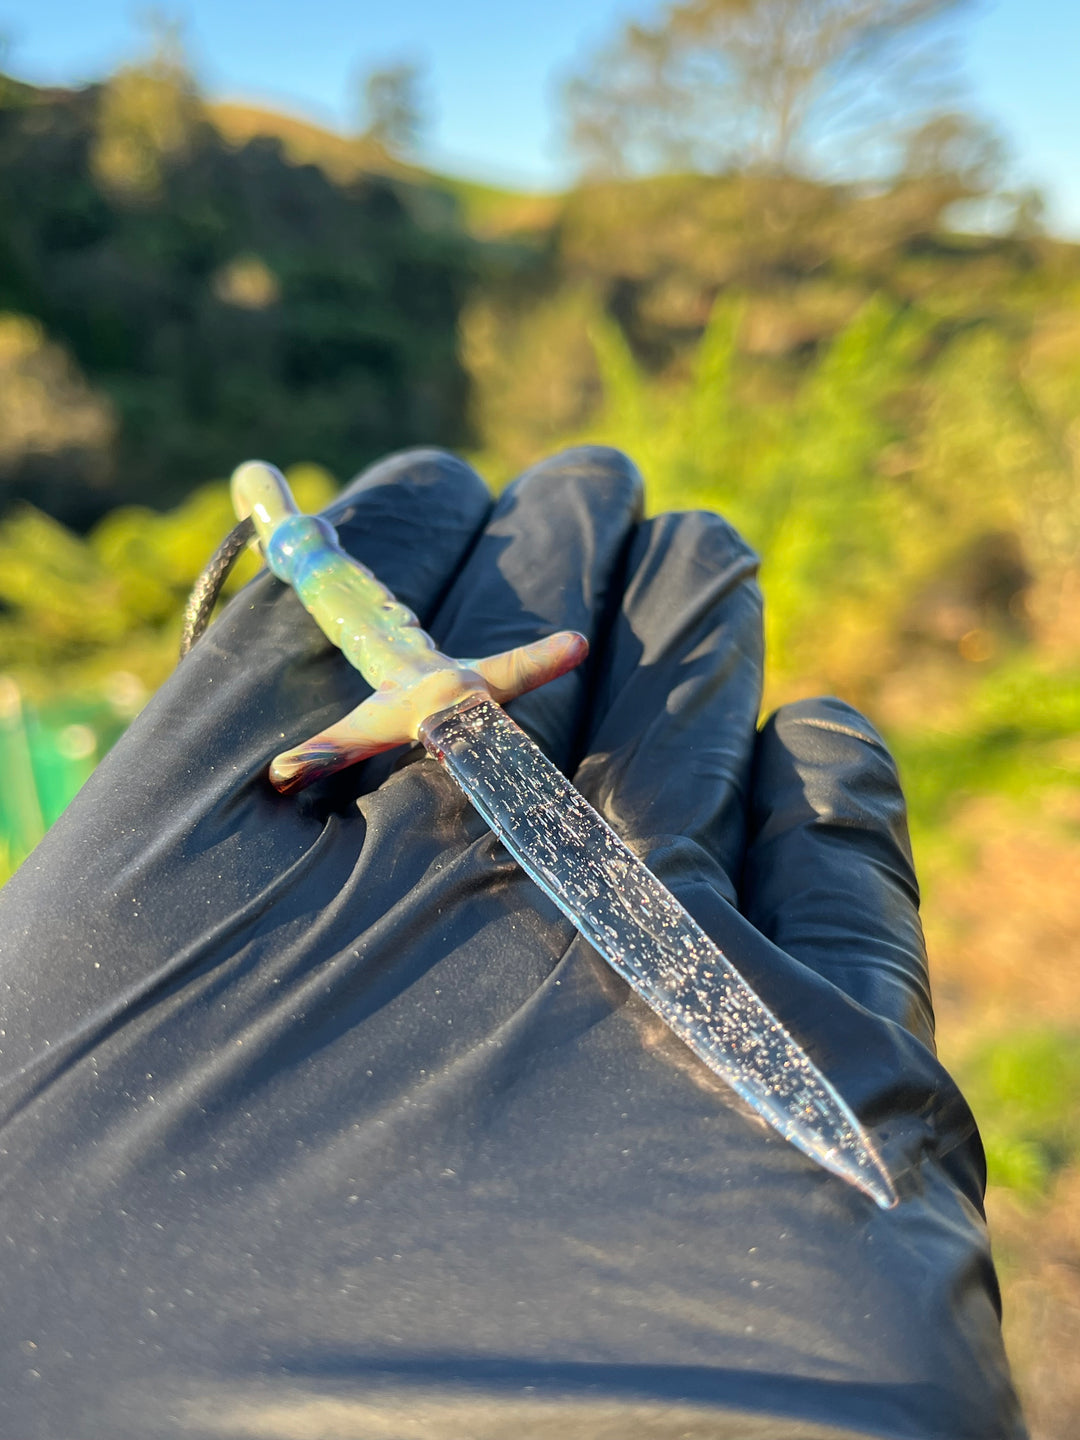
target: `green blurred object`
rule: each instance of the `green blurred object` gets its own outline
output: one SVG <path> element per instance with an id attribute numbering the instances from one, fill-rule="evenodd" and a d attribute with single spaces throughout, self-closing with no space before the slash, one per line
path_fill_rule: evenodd
<path id="1" fill-rule="evenodd" d="M 38 710 L 26 704 L 14 679 L 0 675 L 0 881 L 5 880 L 38 843 L 48 826 L 59 816 L 89 776 L 102 753 L 117 739 L 127 721 L 106 701 L 86 702 L 70 701 Z"/>
<path id="2" fill-rule="evenodd" d="M 1080 1047 L 1076 1033 L 1042 1026 L 988 1039 L 963 1065 L 960 1077 L 982 1130 L 991 1182 L 1011 1189 L 1020 1199 L 1033 1200 L 1046 1194 L 1055 1176 L 1080 1157 Z"/>
<path id="3" fill-rule="evenodd" d="M 0 793 L 0 830 L 9 856 L 25 855 L 37 843 L 44 831 L 44 820 L 33 771 L 32 756 L 20 692 L 13 681 L 5 677 L 0 682 L 0 774 L 4 778 Z"/>

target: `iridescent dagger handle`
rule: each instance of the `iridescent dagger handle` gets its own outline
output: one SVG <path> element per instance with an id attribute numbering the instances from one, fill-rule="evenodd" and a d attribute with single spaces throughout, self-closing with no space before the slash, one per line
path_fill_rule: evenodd
<path id="1" fill-rule="evenodd" d="M 414 615 L 362 565 L 342 550 L 334 527 L 322 517 L 301 514 L 280 471 L 261 461 L 243 463 L 233 474 L 231 484 L 234 507 L 240 520 L 251 515 L 262 553 L 273 574 L 290 585 L 323 631 L 376 691 L 339 723 L 275 758 L 269 775 L 276 788 L 289 792 L 377 752 L 415 740 L 423 720 L 472 696 L 489 697 L 502 704 L 572 669 L 587 655 L 588 645 L 584 637 L 568 630 L 480 660 L 457 661 L 439 652 Z"/>

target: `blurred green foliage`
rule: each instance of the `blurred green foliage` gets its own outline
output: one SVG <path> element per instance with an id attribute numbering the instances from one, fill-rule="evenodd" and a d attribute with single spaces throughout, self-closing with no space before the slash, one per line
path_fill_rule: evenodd
<path id="1" fill-rule="evenodd" d="M 737 298 L 716 305 L 687 379 L 661 384 L 644 374 L 616 326 L 600 321 L 593 328 L 605 403 L 583 436 L 620 445 L 636 458 L 647 478 L 652 509 L 700 506 L 721 511 L 761 550 L 768 602 L 770 659 L 774 681 L 816 681 L 866 698 L 899 671 L 941 655 L 962 670 L 1026 654 L 1034 637 L 1026 599 L 1037 579 L 1054 595 L 1070 574 L 1079 517 L 1072 455 L 1054 444 L 1040 375 L 990 333 L 963 331 L 943 340 L 926 311 L 875 297 L 783 387 L 762 388 L 760 373 L 738 344 L 747 309 Z M 1015 679 L 996 682 L 1009 693 L 1017 729 L 1027 724 L 1016 706 L 1039 705 L 1034 728 L 1043 731 L 1047 686 L 1027 692 L 1038 667 L 1028 662 Z"/>
<path id="2" fill-rule="evenodd" d="M 39 91 L 7 81 L 0 93 L 0 380 L 0 663 L 33 713 L 61 702 L 131 706 L 169 674 L 183 596 L 231 520 L 222 486 L 204 483 L 250 453 L 321 464 L 342 477 L 394 444 L 472 440 L 474 458 L 496 486 L 543 452 L 588 439 L 619 445 L 642 467 L 652 510 L 698 506 L 721 510 L 761 552 L 767 600 L 770 704 L 809 689 L 839 691 L 882 721 L 903 765 L 919 847 L 933 849 L 965 795 L 1020 794 L 1072 782 L 1069 746 L 1080 707 L 1080 629 L 1075 622 L 1080 525 L 1076 397 L 1080 374 L 1080 248 L 1038 235 L 1028 207 L 991 236 L 959 233 L 949 208 L 972 193 L 972 177 L 935 160 L 875 187 L 829 185 L 787 174 L 665 175 L 585 184 L 565 196 L 527 197 L 429 175 L 370 140 L 327 135 L 305 122 L 202 101 L 168 36 L 150 58 L 80 92 Z M 312 471 L 310 504 L 328 492 Z"/>
<path id="3" fill-rule="evenodd" d="M 120 507 L 108 513 L 83 537 L 26 503 L 14 509 L 0 522 L 0 672 L 16 679 L 24 696 L 40 706 L 61 696 L 101 693 L 118 672 L 132 676 L 146 695 L 167 676 L 175 663 L 181 611 L 193 584 L 212 552 L 235 522 L 226 481 L 199 486 L 175 509 L 162 513 L 136 506 Z M 337 490 L 335 480 L 317 465 L 298 465 L 286 471 L 304 508 L 322 508 Z M 256 571 L 255 560 L 248 555 L 238 563 L 224 588 L 230 595 Z"/>
<path id="4" fill-rule="evenodd" d="M 1007 1187 L 1024 1200 L 1035 1200 L 1046 1193 L 1055 1175 L 1080 1159 L 1080 1034 L 1044 1028 L 1026 1029 L 985 1041 L 964 1062 L 961 1077 L 966 1095 L 980 1125 L 986 1151 L 990 1182 Z"/>
<path id="5" fill-rule="evenodd" d="M 235 520 L 225 481 L 200 486 L 172 511 L 160 513 L 136 505 L 111 510 L 84 537 L 25 503 L 0 520 L 0 881 L 8 876 L 88 776 L 96 762 L 176 663 L 181 612 L 195 579 Z M 297 465 L 286 473 L 303 509 L 318 510 L 329 502 L 338 488 L 329 473 L 315 465 Z M 238 561 L 223 589 L 225 599 L 252 577 L 259 565 L 249 553 Z"/>
<path id="6" fill-rule="evenodd" d="M 1024 653 L 992 669 L 973 685 L 962 714 L 945 727 L 935 723 L 931 714 L 921 726 L 910 726 L 890 737 L 899 762 L 912 819 L 912 832 L 918 849 L 925 854 L 941 836 L 951 816 L 964 801 L 980 795 L 997 795 L 1035 808 L 1042 792 L 1077 784 L 1076 737 L 1080 736 L 1080 663 L 1063 667 Z"/>
<path id="7" fill-rule="evenodd" d="M 340 474 L 397 446 L 433 438 L 452 445 L 467 440 L 467 380 L 457 354 L 456 320 L 472 273 L 472 243 L 455 221 L 453 199 L 402 177 L 361 173 L 340 184 L 315 165 L 290 163 L 280 139 L 262 134 L 234 147 L 216 128 L 174 46 L 164 45 L 146 60 L 80 91 L 37 90 L 12 82 L 0 88 L 0 506 L 22 497 L 81 530 L 117 504 L 136 502 L 164 509 L 247 454 L 265 453 L 284 465 L 315 458 Z"/>

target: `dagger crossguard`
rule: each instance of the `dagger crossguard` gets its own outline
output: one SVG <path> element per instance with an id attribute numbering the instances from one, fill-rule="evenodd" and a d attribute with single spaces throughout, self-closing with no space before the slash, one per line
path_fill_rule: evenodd
<path id="1" fill-rule="evenodd" d="M 274 575 L 292 586 L 313 619 L 376 691 L 341 721 L 273 759 L 269 779 L 281 792 L 293 791 L 378 752 L 415 740 L 423 721 L 471 696 L 487 696 L 502 704 L 571 670 L 586 657 L 589 642 L 576 632 L 563 631 L 526 645 L 477 660 L 455 660 L 440 653 L 413 614 L 362 565 L 342 550 L 333 526 L 323 518 L 299 512 L 283 474 L 266 463 L 254 461 L 241 465 L 232 475 L 231 490 L 238 519 L 252 518 L 263 556 Z"/>

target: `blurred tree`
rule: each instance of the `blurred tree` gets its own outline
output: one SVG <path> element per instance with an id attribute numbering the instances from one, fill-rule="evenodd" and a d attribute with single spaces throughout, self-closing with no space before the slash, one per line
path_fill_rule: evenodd
<path id="1" fill-rule="evenodd" d="M 0 312 L 0 508 L 14 499 L 33 495 L 44 507 L 60 498 L 50 481 L 59 469 L 68 482 L 94 489 L 108 484 L 116 425 L 115 413 L 107 398 L 89 384 L 75 360 L 63 346 L 50 340 L 39 323 L 22 315 Z"/>
<path id="2" fill-rule="evenodd" d="M 96 134 L 90 155 L 93 174 L 108 192 L 137 202 L 156 198 L 162 193 L 165 163 L 182 159 L 192 150 L 196 131 L 206 120 L 184 50 L 179 26 L 154 11 L 148 19 L 152 45 L 147 60 L 120 69 L 104 85 L 98 108 Z"/>
<path id="3" fill-rule="evenodd" d="M 970 115 L 953 111 L 943 111 L 928 116 L 909 131 L 898 154 L 892 189 L 896 197 L 937 218 L 953 207 L 950 218 L 957 229 L 1011 231 L 1018 236 L 1018 216 L 1034 213 L 1030 190 L 1026 196 L 1002 195 L 999 188 L 1006 167 L 1007 151 L 1002 138 L 989 123 Z M 1036 227 L 1028 226 L 1026 233 L 1032 235 Z"/>
<path id="4" fill-rule="evenodd" d="M 840 137 L 872 133 L 875 148 L 910 127 L 913 116 L 927 110 L 927 92 L 938 92 L 943 78 L 944 47 L 923 42 L 940 38 L 939 23 L 964 0 L 674 0 L 653 26 L 633 23 L 566 88 L 571 142 L 592 169 L 620 171 L 759 169 L 773 174 L 813 169 Z"/>
<path id="5" fill-rule="evenodd" d="M 6 73 L 14 47 L 10 33 L 0 28 L 0 109 L 18 104 L 29 88 L 16 80 Z"/>
<path id="6" fill-rule="evenodd" d="M 1047 207 L 1045 195 L 1036 187 L 1023 185 L 1009 196 L 1013 206 L 1012 225 L 1012 233 L 1017 239 L 1029 240 L 1043 233 Z"/>
<path id="7" fill-rule="evenodd" d="M 421 68 L 414 63 L 401 63 L 394 66 L 369 72 L 361 83 L 361 131 L 364 138 L 375 142 L 392 155 L 407 155 L 415 152 L 427 127 L 428 120 L 423 93 L 423 78 Z"/>
<path id="8" fill-rule="evenodd" d="M 990 127 L 968 115 L 952 112 L 944 112 L 930 116 L 912 130 L 906 139 L 900 169 L 900 179 L 923 181 L 957 180 L 972 194 L 983 193 L 999 180 L 1004 160 L 1004 148 L 1001 139 Z"/>
<path id="9" fill-rule="evenodd" d="M 86 529 L 110 506 L 134 501 L 165 508 L 207 477 L 226 472 L 247 453 L 268 454 L 285 466 L 312 458 L 343 476 L 388 450 L 412 443 L 458 444 L 467 438 L 467 381 L 458 356 L 457 314 L 473 278 L 472 249 L 442 191 L 425 181 L 359 174 L 337 184 L 316 164 L 291 162 L 280 142 L 266 135 L 232 146 L 209 122 L 180 60 L 165 47 L 159 57 L 81 91 L 35 90 L 0 108 L 0 311 L 24 318 L 0 331 L 0 424 L 0 507 L 20 494 L 71 525 Z"/>

